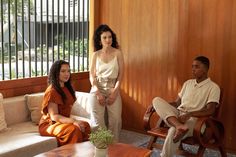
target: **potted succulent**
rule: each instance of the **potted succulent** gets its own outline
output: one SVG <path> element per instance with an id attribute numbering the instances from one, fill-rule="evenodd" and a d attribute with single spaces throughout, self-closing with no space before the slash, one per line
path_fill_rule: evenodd
<path id="1" fill-rule="evenodd" d="M 91 133 L 89 137 L 90 142 L 95 146 L 95 157 L 106 157 L 107 155 L 107 151 L 108 145 L 112 143 L 113 141 L 113 136 L 114 136 L 111 131 L 105 128 L 101 127 L 100 127 L 96 130 L 91 132 Z"/>

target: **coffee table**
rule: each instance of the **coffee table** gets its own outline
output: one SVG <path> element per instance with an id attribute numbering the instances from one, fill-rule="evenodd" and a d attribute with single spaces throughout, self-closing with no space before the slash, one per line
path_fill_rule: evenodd
<path id="1" fill-rule="evenodd" d="M 59 147 L 47 152 L 40 154 L 34 157 L 94 157 L 94 146 L 90 143 L 92 142 L 87 141 L 87 142 L 78 143 L 74 144 L 70 144 Z M 150 157 L 152 151 L 148 149 L 144 148 L 136 147 L 132 145 L 121 143 L 117 143 L 109 146 L 108 151 L 108 156 L 111 157 Z"/>

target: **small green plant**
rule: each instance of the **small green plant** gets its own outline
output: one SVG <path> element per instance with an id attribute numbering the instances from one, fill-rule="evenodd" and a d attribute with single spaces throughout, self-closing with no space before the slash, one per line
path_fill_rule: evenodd
<path id="1" fill-rule="evenodd" d="M 97 130 L 91 133 L 89 139 L 94 146 L 99 149 L 106 149 L 110 143 L 111 144 L 113 142 L 113 138 L 114 136 L 111 131 L 105 128 L 101 127 L 100 126 Z"/>

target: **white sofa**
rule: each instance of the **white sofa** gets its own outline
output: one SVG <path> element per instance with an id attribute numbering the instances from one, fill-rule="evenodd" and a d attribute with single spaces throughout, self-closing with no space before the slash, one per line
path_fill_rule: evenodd
<path id="1" fill-rule="evenodd" d="M 19 96 L 10 98 L 3 98 L 3 109 L 5 117 L 5 120 L 7 124 L 7 128 L 0 131 L 0 157 L 31 157 L 37 154 L 48 151 L 52 149 L 57 147 L 57 142 L 55 137 L 44 137 L 39 135 L 38 131 L 38 127 L 37 123 L 41 115 L 40 108 L 43 96 L 43 93 L 32 94 L 23 96 Z M 77 99 L 73 107 L 71 116 L 77 119 L 87 120 L 91 125 L 90 116 L 91 108 L 88 102 L 89 98 L 92 94 L 81 92 L 76 92 Z"/>

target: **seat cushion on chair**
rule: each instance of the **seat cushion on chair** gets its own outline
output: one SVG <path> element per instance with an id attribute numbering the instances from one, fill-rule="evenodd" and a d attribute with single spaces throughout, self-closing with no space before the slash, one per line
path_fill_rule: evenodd
<path id="1" fill-rule="evenodd" d="M 161 128 L 154 128 L 148 131 L 147 130 L 148 134 L 149 134 L 153 136 L 153 135 L 156 136 L 163 138 L 166 138 L 168 132 L 168 128 L 163 127 Z"/>

